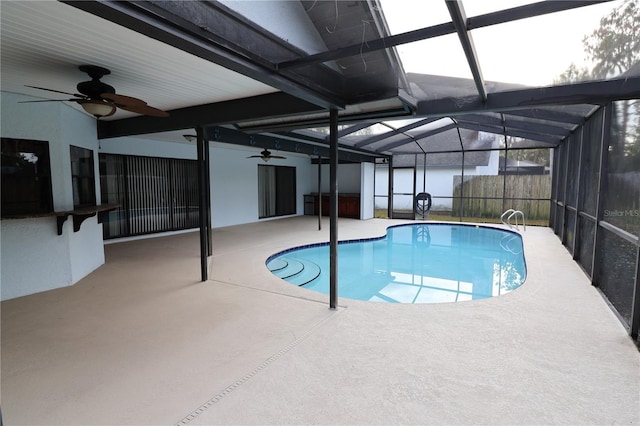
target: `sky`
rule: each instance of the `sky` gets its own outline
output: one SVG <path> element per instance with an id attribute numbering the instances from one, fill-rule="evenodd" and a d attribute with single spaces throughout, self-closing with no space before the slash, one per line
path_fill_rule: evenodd
<path id="1" fill-rule="evenodd" d="M 535 86 L 548 86 L 573 63 L 579 66 L 586 65 L 582 39 L 599 27 L 600 19 L 623 2 L 614 1 L 556 13 L 473 30 L 471 33 L 485 81 L 494 81 Z M 472 78 L 467 62 L 456 34 L 452 34 L 396 47 L 406 72 L 442 75 L 466 78 Z M 452 21 L 443 0 L 380 0 L 392 35 L 416 29 Z M 494 11 L 506 9 L 537 1 L 509 0 L 462 0 L 467 18 Z"/>

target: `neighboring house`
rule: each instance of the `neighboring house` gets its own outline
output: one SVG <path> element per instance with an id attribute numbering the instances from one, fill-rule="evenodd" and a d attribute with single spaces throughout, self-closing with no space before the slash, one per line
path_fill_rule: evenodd
<path id="1" fill-rule="evenodd" d="M 506 165 L 504 156 L 500 156 L 499 162 L 500 160 L 499 175 L 541 175 L 549 173 L 549 169 L 544 165 L 525 160 L 517 160 L 510 158 L 506 159 Z"/>
<path id="2" fill-rule="evenodd" d="M 415 194 L 425 192 L 432 195 L 432 211 L 451 211 L 455 176 L 498 175 L 499 171 L 499 151 L 487 151 L 498 147 L 499 137 L 469 130 L 460 132 L 466 152 L 464 153 L 464 167 L 460 167 L 463 158 L 463 154 L 459 152 L 453 153 L 449 152 L 412 155 L 400 155 L 394 156 L 393 209 L 400 211 L 411 210 L 413 205 L 413 193 L 414 189 L 413 178 L 415 165 Z M 388 167 L 377 165 L 375 174 L 376 184 L 376 209 L 387 209 L 386 200 L 388 184 Z M 446 142 L 446 134 L 440 140 L 444 147 Z"/>

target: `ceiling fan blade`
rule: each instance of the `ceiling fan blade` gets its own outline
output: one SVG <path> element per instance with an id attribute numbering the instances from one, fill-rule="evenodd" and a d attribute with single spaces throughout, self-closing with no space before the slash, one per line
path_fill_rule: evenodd
<path id="1" fill-rule="evenodd" d="M 260 155 L 252 155 L 254 156 L 245 157 L 248 158 L 262 158 L 262 156 Z"/>
<path id="2" fill-rule="evenodd" d="M 142 107 L 146 106 L 148 104 L 146 102 L 140 99 L 128 96 L 116 94 L 106 93 L 101 93 L 100 97 L 114 102 L 117 106 L 122 107 L 126 106 L 133 107 L 139 106 Z"/>
<path id="3" fill-rule="evenodd" d="M 47 102 L 60 102 L 71 101 L 76 102 L 84 99 L 51 99 L 49 100 L 44 100 L 24 101 L 20 101 L 17 103 L 28 103 Z"/>
<path id="4" fill-rule="evenodd" d="M 28 85 L 25 85 L 25 87 L 35 88 L 36 89 L 48 91 L 58 93 L 65 94 L 81 98 L 87 98 L 83 95 L 75 93 L 71 93 L 57 90 L 40 87 Z"/>
<path id="5" fill-rule="evenodd" d="M 144 115 L 158 117 L 167 117 L 170 115 L 168 112 L 146 105 L 147 104 L 141 105 L 121 105 L 117 104 L 118 107 L 124 110 Z"/>
<path id="6" fill-rule="evenodd" d="M 286 159 L 286 157 L 282 156 L 271 155 L 270 158 L 279 159 Z"/>
<path id="7" fill-rule="evenodd" d="M 133 97 L 116 94 L 105 93 L 100 95 L 103 98 L 114 102 L 116 106 L 122 109 L 133 112 L 145 115 L 159 117 L 168 117 L 169 113 L 150 106 L 144 101 Z"/>

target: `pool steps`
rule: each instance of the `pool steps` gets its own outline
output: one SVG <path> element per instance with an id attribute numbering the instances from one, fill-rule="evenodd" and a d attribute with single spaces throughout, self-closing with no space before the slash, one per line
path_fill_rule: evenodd
<path id="1" fill-rule="evenodd" d="M 279 258 L 271 261 L 266 265 L 272 273 L 280 278 L 284 279 L 295 285 L 303 286 L 315 280 L 321 274 L 321 269 L 316 263 L 306 260 L 287 258 Z"/>

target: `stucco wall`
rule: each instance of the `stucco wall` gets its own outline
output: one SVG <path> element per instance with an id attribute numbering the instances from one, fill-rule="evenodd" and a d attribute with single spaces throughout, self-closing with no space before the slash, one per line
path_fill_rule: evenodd
<path id="1" fill-rule="evenodd" d="M 104 253 L 102 241 L 102 228 L 94 217 L 84 221 L 78 232 L 73 232 L 72 218 L 67 219 L 62 229 L 62 235 L 57 236 L 56 217 L 1 220 L 1 247 L 0 298 L 4 300 L 73 284 L 104 263 Z M 48 141 L 52 174 L 52 189 L 55 211 L 64 211 L 73 209 L 73 194 L 71 182 L 70 145 L 80 146 L 94 151 L 94 169 L 98 177 L 98 161 L 95 119 L 74 109 L 63 103 L 37 103 L 21 104 L 17 102 L 34 98 L 2 92 L 1 97 L 2 116 L 0 129 L 2 137 L 28 139 Z M 96 179 L 97 202 L 99 203 L 99 180 Z"/>
<path id="2" fill-rule="evenodd" d="M 5 92 L 1 94 L 2 108 L 2 137 L 44 140 L 49 142 L 54 204 L 54 211 L 67 211 L 73 209 L 73 197 L 69 148 L 73 145 L 93 150 L 96 181 L 96 202 L 100 205 L 99 154 L 104 153 L 172 158 L 196 159 L 195 144 L 131 137 L 97 140 L 95 119 L 64 103 L 39 103 L 19 104 L 18 101 L 35 99 Z M 33 219 L 9 219 L 1 221 L 1 285 L 0 298 L 4 300 L 74 284 L 105 262 L 102 228 L 95 216 L 85 220 L 78 232 L 73 232 L 72 217 L 64 223 L 62 235 L 57 236 L 56 217 Z M 259 153 L 260 149 L 235 146 L 217 142 L 210 144 L 210 160 L 212 215 L 212 224 L 214 228 L 258 221 L 258 164 L 264 164 L 262 160 L 246 157 Z M 297 215 L 304 214 L 304 194 L 317 191 L 317 168 L 312 166 L 308 156 L 286 153 L 286 159 L 272 159 L 268 164 L 296 167 Z M 359 165 L 341 165 L 339 170 L 340 192 L 361 193 L 362 172 Z M 327 166 L 324 178 L 327 192 L 329 175 Z"/>
<path id="3" fill-rule="evenodd" d="M 374 217 L 374 185 L 375 169 L 373 163 L 363 163 L 359 164 L 339 164 L 337 176 L 339 194 L 360 194 L 360 219 L 364 220 L 369 219 Z M 321 166 L 321 189 L 325 194 L 330 192 L 330 166 L 326 164 Z M 318 193 L 318 172 L 317 165 L 311 166 L 311 173 L 309 182 L 311 187 L 308 192 Z M 376 187 L 376 193 L 380 192 Z"/>
<path id="4" fill-rule="evenodd" d="M 244 1 L 222 0 L 224 5 L 238 12 L 245 17 L 255 22 L 259 22 L 267 30 L 308 53 L 317 53 L 327 50 L 326 46 L 305 11 L 303 5 L 299 2 L 277 0 L 250 2 Z M 297 25 L 290 25 L 293 21 Z"/>
<path id="5" fill-rule="evenodd" d="M 360 219 L 366 220 L 374 217 L 374 163 L 361 163 L 361 186 L 360 209 Z"/>
<path id="6" fill-rule="evenodd" d="M 252 155 L 258 155 L 260 149 L 253 150 L 217 143 L 211 145 L 210 160 L 212 216 L 212 224 L 213 228 L 248 223 L 269 219 L 259 219 L 258 200 L 258 164 L 266 164 L 259 158 L 246 158 Z M 303 215 L 303 195 L 311 191 L 309 179 L 311 165 L 308 156 L 300 156 L 289 153 L 277 153 L 286 157 L 286 159 L 271 159 L 268 165 L 296 167 L 296 215 Z"/>
<path id="7" fill-rule="evenodd" d="M 361 194 L 361 164 L 338 164 L 338 174 L 337 178 L 338 182 L 338 192 L 343 194 L 350 193 Z M 328 164 L 321 165 L 322 192 L 330 192 L 330 168 Z M 313 165 L 313 170 L 311 176 L 311 183 L 312 187 L 311 192 L 317 192 L 318 184 L 317 165 Z"/>
<path id="8" fill-rule="evenodd" d="M 212 226 L 215 228 L 259 221 L 258 202 L 258 164 L 265 164 L 260 158 L 246 158 L 258 154 L 261 149 L 252 149 L 211 141 L 210 146 L 211 204 L 212 212 Z M 195 144 L 154 140 L 144 138 L 126 137 L 105 140 L 101 142 L 101 152 L 107 153 L 171 158 L 196 159 L 196 149 Z M 297 210 L 295 214 L 303 214 L 303 194 L 312 191 L 309 180 L 311 164 L 308 157 L 286 153 L 286 159 L 272 159 L 268 165 L 296 167 Z"/>

